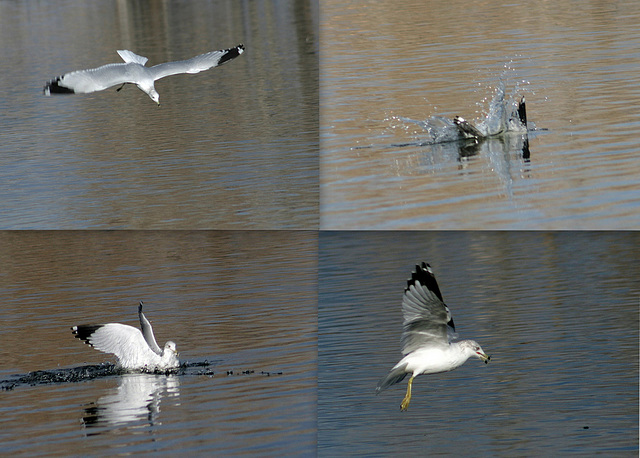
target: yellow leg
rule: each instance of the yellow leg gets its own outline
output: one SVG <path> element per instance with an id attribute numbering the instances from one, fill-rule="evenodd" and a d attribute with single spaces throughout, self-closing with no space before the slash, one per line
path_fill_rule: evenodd
<path id="1" fill-rule="evenodd" d="M 401 411 L 406 411 L 408 408 L 411 399 L 412 383 L 414 378 L 413 374 L 408 381 L 407 390 L 406 394 L 401 404 Z"/>

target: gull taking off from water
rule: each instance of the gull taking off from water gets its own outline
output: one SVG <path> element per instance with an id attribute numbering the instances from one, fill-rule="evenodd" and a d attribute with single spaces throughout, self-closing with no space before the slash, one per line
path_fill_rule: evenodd
<path id="1" fill-rule="evenodd" d="M 235 58 L 244 52 L 244 45 L 241 44 L 232 48 L 202 54 L 187 60 L 163 63 L 150 67 L 144 67 L 148 59 L 127 50 L 117 50 L 124 63 L 117 63 L 109 64 L 93 69 L 74 71 L 55 78 L 46 83 L 44 90 L 44 95 L 60 94 L 89 93 L 106 89 L 113 86 L 120 85 L 118 91 L 127 83 L 134 84 L 159 105 L 159 95 L 154 86 L 154 81 L 168 76 L 185 73 L 194 74 L 218 66 Z"/>
<path id="2" fill-rule="evenodd" d="M 487 363 L 490 358 L 474 340 L 452 341 L 456 336 L 454 323 L 448 308 L 444 302 L 431 267 L 423 262 L 412 274 L 404 293 L 402 305 L 404 320 L 402 338 L 402 360 L 393 367 L 388 375 L 379 381 L 376 390 L 377 394 L 390 386 L 403 380 L 407 374 L 411 374 L 408 384 L 406 394 L 401 404 L 401 411 L 407 411 L 411 398 L 412 382 L 417 375 L 438 373 L 452 370 L 462 365 L 469 357 L 476 357 Z"/>
<path id="3" fill-rule="evenodd" d="M 142 332 L 132 326 L 116 323 L 112 323 L 96 325 L 81 325 L 71 327 L 72 331 L 76 338 L 83 340 L 87 344 L 100 351 L 113 354 L 117 357 L 119 367 L 130 370 L 146 370 L 150 371 L 171 369 L 179 367 L 178 353 L 176 349 L 176 344 L 172 341 L 168 341 L 162 349 L 157 345 L 150 322 L 146 318 L 142 311 L 143 302 L 139 302 L 138 313 Z"/>

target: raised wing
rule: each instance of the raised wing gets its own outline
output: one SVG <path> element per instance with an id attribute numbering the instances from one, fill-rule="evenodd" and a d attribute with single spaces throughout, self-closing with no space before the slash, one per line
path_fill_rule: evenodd
<path id="1" fill-rule="evenodd" d="M 155 339 L 152 328 L 150 322 L 146 318 L 142 311 L 143 304 L 142 301 L 139 304 L 138 313 L 143 336 L 146 342 L 152 351 L 161 356 L 162 354 L 162 349 L 158 345 Z"/>
<path id="2" fill-rule="evenodd" d="M 404 318 L 402 340 L 402 351 L 405 355 L 420 348 L 426 344 L 448 346 L 455 329 L 454 323 L 448 308 L 444 303 L 434 275 L 429 265 L 423 262 L 420 266 L 416 265 L 416 270 L 408 281 L 403 298 L 402 308 Z"/>
<path id="3" fill-rule="evenodd" d="M 199 55 L 190 59 L 159 64 L 154 66 L 149 69 L 154 80 L 177 74 L 187 73 L 192 74 L 198 73 L 220 65 L 237 57 L 244 52 L 244 45 L 241 44 L 229 49 L 215 51 Z"/>

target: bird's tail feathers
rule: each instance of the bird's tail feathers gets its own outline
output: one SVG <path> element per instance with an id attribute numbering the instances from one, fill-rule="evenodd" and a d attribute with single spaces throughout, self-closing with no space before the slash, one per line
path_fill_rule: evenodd
<path id="1" fill-rule="evenodd" d="M 376 389 L 376 394 L 378 394 L 392 385 L 398 383 L 404 379 L 408 372 L 405 371 L 407 364 L 403 364 L 393 368 L 387 375 L 378 382 Z"/>

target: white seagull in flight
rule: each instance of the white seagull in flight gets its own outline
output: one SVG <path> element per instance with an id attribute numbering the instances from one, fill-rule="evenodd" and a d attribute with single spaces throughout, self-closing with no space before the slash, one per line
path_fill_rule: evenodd
<path id="1" fill-rule="evenodd" d="M 390 386 L 403 380 L 407 374 L 411 374 L 408 384 L 406 394 L 401 404 L 401 411 L 407 411 L 410 402 L 413 379 L 419 375 L 450 371 L 464 364 L 469 357 L 476 357 L 487 363 L 490 358 L 475 341 L 467 340 L 456 342 L 451 341 L 456 337 L 454 323 L 448 308 L 444 302 L 431 267 L 423 262 L 412 274 L 404 293 L 402 305 L 404 320 L 402 338 L 402 352 L 404 356 L 391 370 L 389 374 L 378 382 L 376 394 Z"/>
<path id="2" fill-rule="evenodd" d="M 44 95 L 59 94 L 89 93 L 106 89 L 113 86 L 120 85 L 118 91 L 127 83 L 135 84 L 155 102 L 159 105 L 159 95 L 154 86 L 156 80 L 172 75 L 185 73 L 194 74 L 220 65 L 237 57 L 244 52 L 244 45 L 241 44 L 232 48 L 202 54 L 187 60 L 163 63 L 150 67 L 144 67 L 148 59 L 127 50 L 117 50 L 124 62 L 109 64 L 93 69 L 74 71 L 55 78 L 46 83 L 44 90 Z"/>
<path id="3" fill-rule="evenodd" d="M 162 350 L 157 344 L 150 323 L 142 312 L 142 302 L 139 303 L 138 312 L 142 332 L 132 326 L 116 323 L 112 323 L 96 325 L 78 325 L 71 328 L 75 337 L 82 340 L 87 344 L 100 351 L 113 354 L 117 357 L 119 367 L 129 370 L 144 370 L 148 371 L 165 370 L 179 367 L 178 353 L 176 349 L 176 344 L 172 341 L 168 341 Z"/>

